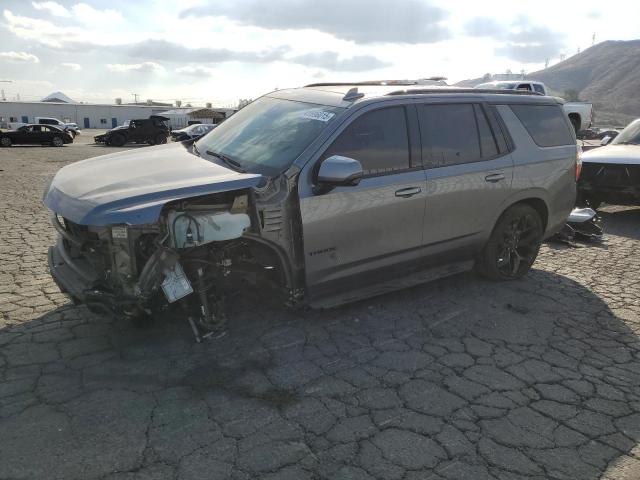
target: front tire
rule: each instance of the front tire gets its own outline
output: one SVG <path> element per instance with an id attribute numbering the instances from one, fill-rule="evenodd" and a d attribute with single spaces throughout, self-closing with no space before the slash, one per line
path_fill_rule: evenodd
<path id="1" fill-rule="evenodd" d="M 123 146 L 125 143 L 125 138 L 124 136 L 120 134 L 115 134 L 110 140 L 110 144 L 114 146 L 119 147 Z"/>
<path id="2" fill-rule="evenodd" d="M 1 138 L 0 139 L 0 146 L 6 148 L 11 146 L 12 144 L 12 142 L 10 138 L 8 137 L 3 137 Z"/>
<path id="3" fill-rule="evenodd" d="M 54 137 L 53 138 L 51 144 L 55 147 L 60 147 L 64 146 L 64 141 L 62 137 L 56 136 Z"/>
<path id="4" fill-rule="evenodd" d="M 541 217 L 535 209 L 525 204 L 516 204 L 505 211 L 498 221 L 489 239 L 476 263 L 476 269 L 481 275 L 493 280 L 500 281 L 515 280 L 521 278 L 528 273 L 538 254 L 543 238 L 543 227 Z"/>

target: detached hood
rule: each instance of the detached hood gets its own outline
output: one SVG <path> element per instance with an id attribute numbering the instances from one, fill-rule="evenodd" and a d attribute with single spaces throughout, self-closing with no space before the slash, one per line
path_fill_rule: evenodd
<path id="1" fill-rule="evenodd" d="M 141 148 L 102 156 L 82 161 L 63 167 L 54 177 L 45 194 L 44 204 L 56 213 L 78 224 L 102 226 L 112 224 L 125 224 L 136 225 L 153 223 L 158 219 L 163 206 L 170 201 L 214 193 L 254 187 L 259 183 L 262 175 L 241 173 L 201 158 L 191 153 L 190 148 L 178 142 L 162 146 Z"/>
<path id="2" fill-rule="evenodd" d="M 640 165 L 640 145 L 621 145 L 613 144 L 587 151 L 583 154 L 582 159 L 584 163 L 624 164 L 627 165 Z"/>

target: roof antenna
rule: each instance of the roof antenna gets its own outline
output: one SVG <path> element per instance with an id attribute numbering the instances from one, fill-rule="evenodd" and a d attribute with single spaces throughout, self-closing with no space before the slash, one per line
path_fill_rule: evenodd
<path id="1" fill-rule="evenodd" d="M 357 87 L 353 87 L 347 92 L 343 98 L 344 101 L 353 101 L 358 99 L 364 97 L 364 93 L 359 93 Z"/>

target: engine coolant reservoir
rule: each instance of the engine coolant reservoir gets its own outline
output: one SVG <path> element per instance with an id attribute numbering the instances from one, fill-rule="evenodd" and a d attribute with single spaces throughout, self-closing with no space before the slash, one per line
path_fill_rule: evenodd
<path id="1" fill-rule="evenodd" d="M 170 230 L 172 246 L 176 248 L 190 248 L 195 246 L 217 241 L 224 241 L 239 238 L 250 225 L 250 217 L 244 213 L 217 212 L 213 213 L 199 212 L 169 211 L 168 216 L 168 226 Z"/>

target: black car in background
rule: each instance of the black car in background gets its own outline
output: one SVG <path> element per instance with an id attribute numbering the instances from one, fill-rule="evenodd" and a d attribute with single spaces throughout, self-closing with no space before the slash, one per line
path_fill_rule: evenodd
<path id="1" fill-rule="evenodd" d="M 19 144 L 49 145 L 59 147 L 69 143 L 73 143 L 73 138 L 70 133 L 52 125 L 28 124 L 20 127 L 15 130 L 0 132 L 0 147 L 8 147 Z"/>
<path id="2" fill-rule="evenodd" d="M 174 141 L 182 141 L 200 138 L 202 136 L 208 133 L 218 125 L 212 124 L 194 124 L 178 130 L 174 130 L 171 132 L 171 136 Z"/>
<path id="3" fill-rule="evenodd" d="M 93 140 L 97 143 L 104 143 L 107 145 L 122 146 L 126 143 L 145 143 L 153 145 L 166 143 L 169 135 L 169 129 L 166 123 L 169 119 L 165 117 L 156 115 L 152 115 L 147 119 L 137 119 L 131 120 L 122 125 L 109 130 L 104 134 L 95 136 Z"/>

